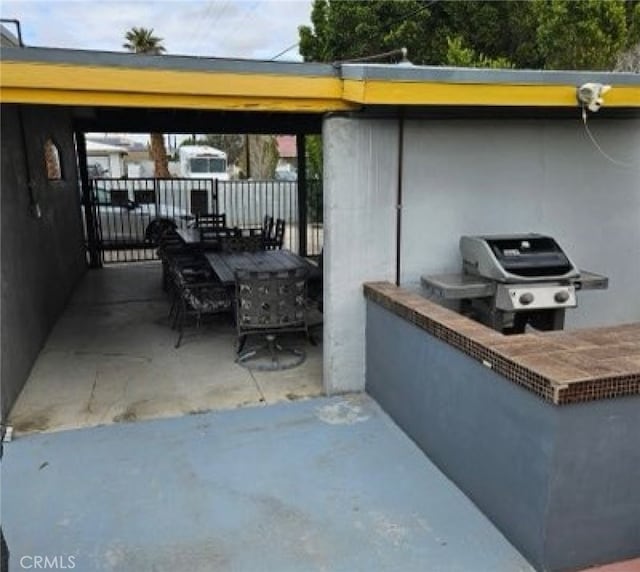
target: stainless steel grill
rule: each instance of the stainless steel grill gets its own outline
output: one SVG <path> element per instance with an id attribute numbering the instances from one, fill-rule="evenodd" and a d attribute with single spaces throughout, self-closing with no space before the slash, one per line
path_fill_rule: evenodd
<path id="1" fill-rule="evenodd" d="M 514 234 L 512 235 L 464 236 L 460 238 L 460 249 L 462 257 L 462 274 L 424 275 L 421 283 L 431 293 L 445 300 L 456 301 L 459 311 L 504 333 L 523 333 L 527 325 L 542 330 L 563 329 L 566 308 L 577 308 L 577 291 L 588 289 L 607 289 L 608 277 L 581 270 L 576 266 L 553 238 L 538 234 Z"/>

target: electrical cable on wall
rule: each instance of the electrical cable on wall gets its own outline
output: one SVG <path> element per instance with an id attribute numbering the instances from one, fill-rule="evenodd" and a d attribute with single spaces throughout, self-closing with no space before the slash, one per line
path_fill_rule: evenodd
<path id="1" fill-rule="evenodd" d="M 604 158 L 615 165 L 627 168 L 635 168 L 640 167 L 640 164 L 636 164 L 615 159 L 605 152 L 592 133 L 588 125 L 587 108 L 583 104 L 582 111 L 582 118 L 585 131 L 590 140 L 594 146 Z"/>
<path id="2" fill-rule="evenodd" d="M 590 82 L 582 85 L 577 88 L 576 95 L 582 111 L 582 119 L 585 131 L 589 139 L 594 146 L 603 157 L 613 164 L 626 168 L 635 168 L 640 167 L 640 165 L 619 160 L 611 156 L 604 150 L 590 130 L 588 123 L 588 111 L 596 112 L 601 108 L 604 103 L 604 94 L 611 90 L 611 86 Z"/>

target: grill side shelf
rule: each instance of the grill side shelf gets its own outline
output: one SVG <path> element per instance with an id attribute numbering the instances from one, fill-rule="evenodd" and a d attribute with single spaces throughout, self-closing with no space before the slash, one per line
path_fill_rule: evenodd
<path id="1" fill-rule="evenodd" d="M 609 279 L 606 276 L 591 272 L 590 271 L 580 270 L 580 275 L 574 282 L 576 290 L 597 290 L 595 289 L 603 290 L 608 288 Z"/>
<path id="2" fill-rule="evenodd" d="M 496 285 L 494 281 L 473 275 L 458 273 L 451 274 L 429 275 L 421 275 L 421 284 L 429 291 L 444 299 L 453 300 L 492 297 L 496 291 Z"/>

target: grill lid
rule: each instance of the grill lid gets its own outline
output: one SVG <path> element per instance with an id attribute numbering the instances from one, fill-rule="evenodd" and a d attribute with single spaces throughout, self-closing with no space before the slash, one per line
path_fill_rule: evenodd
<path id="1" fill-rule="evenodd" d="M 553 238 L 538 234 L 513 234 L 515 235 L 461 236 L 460 245 L 464 270 L 467 273 L 481 276 L 506 283 L 572 279 L 579 276 L 579 271 Z"/>

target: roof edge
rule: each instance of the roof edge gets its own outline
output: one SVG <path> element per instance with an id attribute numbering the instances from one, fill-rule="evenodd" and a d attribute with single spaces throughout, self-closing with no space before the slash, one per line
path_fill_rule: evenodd
<path id="1" fill-rule="evenodd" d="M 363 80 L 378 80 L 414 82 L 436 82 L 470 84 L 551 85 L 580 85 L 587 82 L 612 83 L 618 85 L 633 85 L 640 86 L 640 73 L 570 70 L 536 70 L 468 68 L 437 66 L 418 66 L 402 64 L 341 64 L 341 75 L 342 79 Z"/>
<path id="2" fill-rule="evenodd" d="M 3 47 L 0 57 L 2 61 L 99 66 L 152 69 L 162 69 L 188 71 L 208 71 L 246 73 L 259 73 L 285 75 L 339 77 L 337 70 L 330 64 L 316 63 L 271 61 L 234 58 L 221 58 L 185 55 L 151 55 L 121 52 L 32 47 Z"/>

